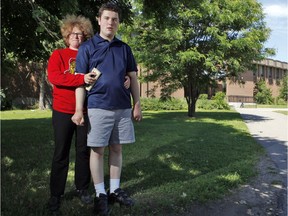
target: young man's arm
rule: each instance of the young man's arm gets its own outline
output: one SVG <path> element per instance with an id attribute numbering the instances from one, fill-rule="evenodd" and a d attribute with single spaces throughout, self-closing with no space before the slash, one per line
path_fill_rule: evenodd
<path id="1" fill-rule="evenodd" d="M 81 87 L 77 87 L 75 91 L 76 103 L 76 107 L 75 112 L 71 119 L 77 125 L 83 126 L 84 124 L 84 120 L 83 109 L 86 95 L 86 91 L 84 87 L 85 86 L 79 86 Z"/>
<path id="2" fill-rule="evenodd" d="M 140 121 L 142 118 L 142 113 L 141 109 L 140 98 L 139 85 L 138 85 L 136 72 L 128 72 L 128 74 L 131 80 L 131 92 L 133 100 L 133 117 L 136 121 Z"/>

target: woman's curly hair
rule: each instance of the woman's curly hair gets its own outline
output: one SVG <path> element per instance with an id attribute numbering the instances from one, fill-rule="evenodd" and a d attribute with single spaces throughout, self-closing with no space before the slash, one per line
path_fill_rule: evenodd
<path id="1" fill-rule="evenodd" d="M 66 16 L 61 22 L 61 33 L 64 40 L 66 46 L 69 47 L 69 35 L 71 34 L 74 27 L 77 27 L 82 31 L 84 38 L 85 41 L 93 36 L 93 29 L 91 21 L 87 18 L 83 16 L 79 15 L 80 16 L 70 15 L 66 15 Z"/>

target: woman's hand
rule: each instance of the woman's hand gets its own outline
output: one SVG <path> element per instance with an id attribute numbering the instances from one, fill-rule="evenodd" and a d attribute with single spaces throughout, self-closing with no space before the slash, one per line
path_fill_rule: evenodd
<path id="1" fill-rule="evenodd" d="M 127 74 L 125 77 L 124 87 L 127 89 L 129 89 L 131 84 L 131 80 L 129 76 Z"/>

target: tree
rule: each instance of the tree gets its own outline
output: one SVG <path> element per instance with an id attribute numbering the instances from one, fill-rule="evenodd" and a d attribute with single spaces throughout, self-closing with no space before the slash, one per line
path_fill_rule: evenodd
<path id="1" fill-rule="evenodd" d="M 259 80 L 261 81 L 257 82 L 254 88 L 254 95 L 255 101 L 259 104 L 272 104 L 273 102 L 272 93 L 270 89 L 266 86 L 265 80 Z"/>
<path id="2" fill-rule="evenodd" d="M 57 48 L 63 47 L 64 45 L 60 32 L 59 25 L 60 20 L 67 14 L 74 14 L 78 15 L 82 14 L 90 19 L 95 27 L 95 30 L 98 30 L 98 25 L 95 18 L 97 16 L 99 7 L 106 1 L 104 0 L 51 0 L 47 1 L 43 0 L 3 0 L 1 6 L 1 60 L 2 63 L 1 67 L 2 75 L 8 75 L 17 70 L 17 63 L 30 62 L 37 62 L 42 66 L 42 70 L 39 73 L 39 84 L 40 88 L 39 105 L 42 110 L 45 106 L 44 99 L 46 79 L 46 69 L 47 61 L 52 51 Z M 127 23 L 131 22 L 131 6 L 128 0 L 113 0 L 121 7 L 123 14 L 123 22 Z"/>
<path id="3" fill-rule="evenodd" d="M 163 1 L 147 0 L 139 1 L 135 1 L 134 10 L 135 14 L 133 26 L 122 26 L 121 30 L 124 39 L 129 40 L 129 43 L 133 48 L 137 60 L 143 68 L 154 71 L 144 79 L 161 82 L 160 83 L 164 93 L 173 91 L 179 88 L 184 88 L 184 95 L 188 104 L 188 116 L 194 116 L 196 102 L 200 93 L 207 89 L 208 86 L 213 85 L 220 79 L 236 77 L 247 69 L 253 66 L 252 62 L 260 60 L 269 54 L 273 54 L 273 50 L 264 48 L 264 43 L 269 36 L 270 31 L 265 25 L 263 11 L 260 4 L 253 0 L 204 0 L 194 1 L 184 0 L 180 1 L 172 0 Z"/>
<path id="4" fill-rule="evenodd" d="M 285 101 L 287 102 L 288 98 L 288 75 L 285 75 L 282 80 L 281 83 L 280 92 L 279 97 Z"/>

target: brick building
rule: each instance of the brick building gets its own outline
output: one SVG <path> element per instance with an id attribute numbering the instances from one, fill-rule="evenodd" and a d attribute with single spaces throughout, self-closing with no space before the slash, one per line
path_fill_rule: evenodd
<path id="1" fill-rule="evenodd" d="M 239 84 L 233 80 L 227 80 L 226 83 L 219 82 L 217 90 L 211 90 L 207 92 L 210 97 L 217 91 L 226 91 L 226 95 L 229 102 L 241 102 L 250 103 L 254 102 L 253 94 L 255 83 L 261 79 L 265 79 L 268 88 L 271 89 L 273 98 L 279 95 L 280 84 L 280 80 L 287 74 L 288 63 L 270 59 L 265 59 L 256 63 L 256 71 L 248 71 L 240 75 L 240 79 L 246 84 Z M 161 89 L 157 83 L 150 82 L 148 83 L 140 83 L 140 93 L 141 97 L 151 97 L 152 94 L 155 98 L 160 97 L 161 93 Z M 184 98 L 184 92 L 182 88 L 172 94 L 172 97 L 179 98 Z M 141 68 L 139 68 L 139 74 L 142 74 Z"/>
<path id="2" fill-rule="evenodd" d="M 253 98 L 253 94 L 255 83 L 261 79 L 264 79 L 268 88 L 272 91 L 272 96 L 275 97 L 279 96 L 280 82 L 283 77 L 287 75 L 288 63 L 286 62 L 282 62 L 270 59 L 266 59 L 256 63 L 256 67 L 255 71 L 248 71 L 242 74 L 240 78 L 245 84 L 242 85 L 228 80 L 226 83 L 226 95 L 229 102 L 254 102 Z"/>

